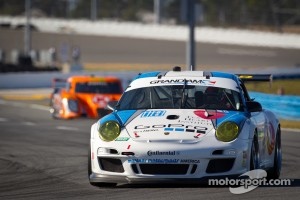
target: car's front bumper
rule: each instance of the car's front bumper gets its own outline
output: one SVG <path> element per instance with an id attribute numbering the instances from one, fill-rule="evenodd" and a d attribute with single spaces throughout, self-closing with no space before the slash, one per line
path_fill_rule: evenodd
<path id="1" fill-rule="evenodd" d="M 149 143 L 145 142 L 120 142 L 117 148 L 113 148 L 107 145 L 106 147 L 101 146 L 96 142 L 91 139 L 91 161 L 92 173 L 89 178 L 91 182 L 133 183 L 160 182 L 173 182 L 175 181 L 196 182 L 215 177 L 217 178 L 225 176 L 235 176 L 249 171 L 249 160 L 250 156 L 251 140 L 244 140 L 238 139 L 230 143 L 215 142 L 214 138 L 206 137 L 205 142 L 203 141 L 188 144 L 172 142 Z M 167 155 L 154 155 L 148 152 L 172 152 Z M 99 148 L 109 149 L 107 151 L 98 151 Z M 129 152 L 135 155 L 123 155 Z M 214 142 L 213 148 L 209 140 Z"/>

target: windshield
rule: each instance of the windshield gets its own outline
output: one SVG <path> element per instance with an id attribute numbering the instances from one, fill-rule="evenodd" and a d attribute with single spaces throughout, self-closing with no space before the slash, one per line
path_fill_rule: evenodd
<path id="1" fill-rule="evenodd" d="M 118 110 L 124 110 L 147 109 L 207 109 L 230 110 L 240 110 L 242 105 L 240 96 L 238 92 L 228 89 L 215 87 L 187 85 L 158 86 L 134 89 L 124 93 L 118 105 Z"/>
<path id="2" fill-rule="evenodd" d="M 76 93 L 93 93 L 110 94 L 118 94 L 122 93 L 120 85 L 118 82 L 86 82 L 82 83 L 76 83 L 75 90 Z"/>

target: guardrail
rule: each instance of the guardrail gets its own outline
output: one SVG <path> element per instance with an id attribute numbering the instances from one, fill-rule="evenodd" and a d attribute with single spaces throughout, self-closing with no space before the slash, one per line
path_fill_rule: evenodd
<path id="1" fill-rule="evenodd" d="M 127 87 L 128 83 L 139 73 L 137 72 L 87 72 L 79 71 L 77 72 L 66 73 L 56 72 L 28 72 L 10 73 L 0 74 L 0 89 L 11 89 L 34 88 L 50 88 L 52 83 L 53 78 L 67 78 L 74 75 L 87 75 L 110 76 L 115 76 L 121 79 L 123 87 Z"/>

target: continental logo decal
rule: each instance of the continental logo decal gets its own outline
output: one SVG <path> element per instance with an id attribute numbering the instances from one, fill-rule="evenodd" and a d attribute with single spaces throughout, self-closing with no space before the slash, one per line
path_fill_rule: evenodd
<path id="1" fill-rule="evenodd" d="M 149 150 L 147 153 L 148 156 L 155 156 L 159 155 L 160 157 L 160 155 L 167 156 L 173 156 L 178 155 L 181 153 L 178 151 L 153 151 Z"/>

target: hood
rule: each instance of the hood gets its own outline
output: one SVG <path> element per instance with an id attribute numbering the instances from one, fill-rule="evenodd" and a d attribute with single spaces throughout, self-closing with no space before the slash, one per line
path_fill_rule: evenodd
<path id="1" fill-rule="evenodd" d="M 211 119 L 199 117 L 195 112 L 200 110 L 191 110 L 173 109 L 168 110 L 153 110 L 137 111 L 134 118 L 128 120 L 124 125 L 130 137 L 138 139 L 153 140 L 197 140 L 205 135 L 214 129 L 214 125 Z"/>
<path id="2" fill-rule="evenodd" d="M 131 138 L 145 140 L 175 140 L 196 141 L 205 136 L 225 121 L 233 121 L 240 125 L 246 118 L 244 112 L 228 111 L 212 110 L 194 109 L 196 110 L 188 109 L 172 109 L 164 110 L 151 109 L 147 110 L 136 110 L 116 111 L 104 117 L 100 120 L 100 124 L 106 121 L 111 120 L 117 121 L 127 132 Z"/>

